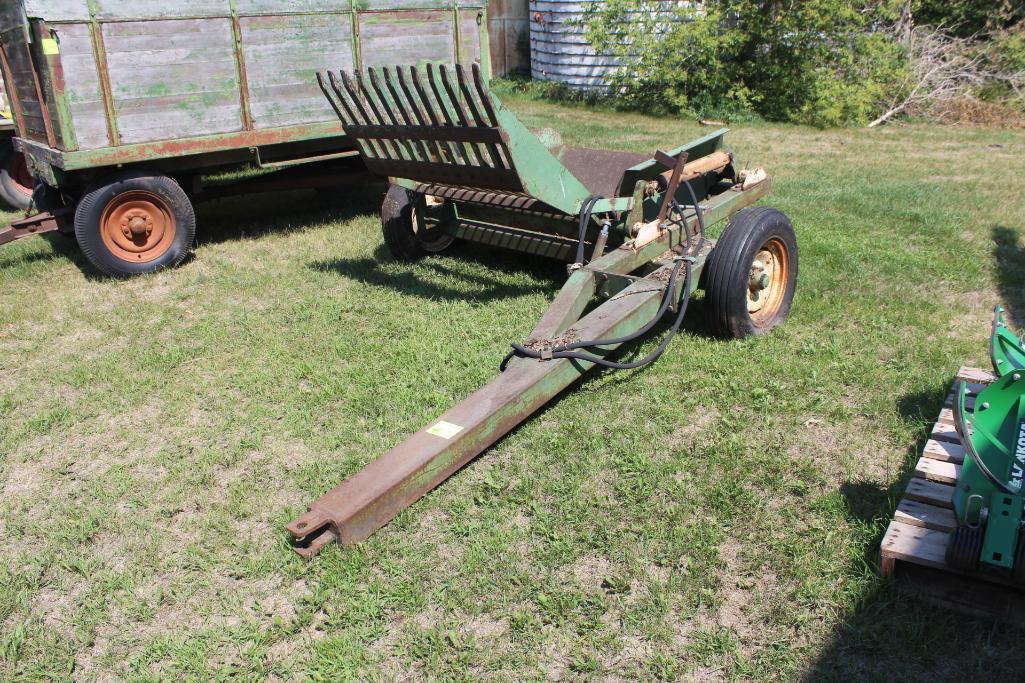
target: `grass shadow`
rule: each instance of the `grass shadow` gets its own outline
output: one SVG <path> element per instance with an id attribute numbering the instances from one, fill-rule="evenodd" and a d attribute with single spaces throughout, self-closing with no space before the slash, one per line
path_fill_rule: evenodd
<path id="1" fill-rule="evenodd" d="M 378 214 L 386 185 L 381 181 L 375 181 L 359 188 L 340 188 L 336 191 L 322 191 L 300 190 L 225 197 L 206 201 L 197 205 L 197 244 L 216 244 L 246 238 L 252 238 L 277 233 L 311 229 L 329 223 L 346 221 L 361 215 Z"/>
<path id="2" fill-rule="evenodd" d="M 900 590 L 897 581 L 881 581 L 876 574 L 879 544 L 930 434 L 930 428 L 943 405 L 949 386 L 945 383 L 900 397 L 895 405 L 902 418 L 920 427 L 915 443 L 909 444 L 899 473 L 885 486 L 865 481 L 849 481 L 840 486 L 848 519 L 874 530 L 862 554 L 851 558 L 850 573 L 864 575 L 866 587 L 804 676 L 806 681 L 886 680 L 959 681 L 980 675 L 1017 677 L 1017 662 L 1013 654 L 1025 632 L 1021 626 L 967 615 L 907 594 Z M 921 640 L 908 639 L 908 633 L 921 635 Z"/>
<path id="3" fill-rule="evenodd" d="M 1025 327 L 1025 247 L 1020 246 L 1018 231 L 1007 226 L 998 224 L 992 228 L 991 233 L 994 244 L 993 249 L 993 256 L 995 264 L 995 277 L 1002 301 L 1010 322 L 1016 327 Z"/>
<path id="4" fill-rule="evenodd" d="M 366 284 L 390 288 L 403 294 L 427 299 L 458 300 L 480 303 L 536 293 L 549 293 L 554 296 L 565 277 L 565 266 L 561 263 L 504 250 L 465 243 L 456 243 L 445 254 L 459 259 L 472 256 L 474 263 L 487 269 L 487 276 L 451 267 L 445 258 L 424 258 L 414 266 L 398 269 L 386 265 L 395 262 L 384 244 L 379 245 L 371 258 L 336 259 L 311 263 L 309 267 L 322 272 L 333 272 Z M 489 276 L 492 272 L 508 276 L 527 275 L 530 282 L 502 282 L 503 278 Z"/>

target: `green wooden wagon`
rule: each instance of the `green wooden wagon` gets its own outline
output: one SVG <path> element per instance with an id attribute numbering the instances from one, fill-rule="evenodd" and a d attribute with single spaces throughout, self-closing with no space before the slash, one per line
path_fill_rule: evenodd
<path id="1" fill-rule="evenodd" d="M 8 0 L 0 5 L 0 67 L 7 85 L 17 134 L 13 146 L 23 153 L 37 182 L 33 200 L 39 213 L 0 230 L 0 244 L 54 229 L 73 233 L 91 264 L 111 276 L 141 273 L 179 264 L 192 247 L 196 229 L 193 202 L 225 192 L 204 184 L 203 178 L 216 171 L 255 166 L 267 172 L 234 189 L 241 191 L 360 182 L 366 178 L 363 164 L 316 82 L 316 72 L 330 67 L 363 68 L 392 63 L 478 63 L 488 71 L 485 0 L 149 0 Z"/>

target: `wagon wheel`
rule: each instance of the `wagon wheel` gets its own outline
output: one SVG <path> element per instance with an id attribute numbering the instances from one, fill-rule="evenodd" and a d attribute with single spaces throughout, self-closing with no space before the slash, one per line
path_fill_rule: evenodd
<path id="1" fill-rule="evenodd" d="M 422 196 L 398 185 L 391 185 L 383 202 L 381 212 L 382 229 L 385 242 L 389 250 L 396 259 L 413 261 L 427 254 L 439 253 L 450 246 L 454 241 L 454 237 L 446 233 L 430 235 L 425 233 L 422 222 L 418 216 L 418 207 L 423 205 Z"/>
<path id="2" fill-rule="evenodd" d="M 120 277 L 175 266 L 183 260 L 192 246 L 195 235 L 195 217 L 189 198 L 175 181 L 165 176 L 133 173 L 95 188 L 86 194 L 79 203 L 75 215 L 75 233 L 82 250 L 93 265 L 106 274 Z"/>
<path id="3" fill-rule="evenodd" d="M 0 154 L 0 198 L 12 208 L 24 210 L 30 207 L 32 196 L 34 179 L 29 169 L 24 155 L 16 151 L 8 143 Z"/>
<path id="4" fill-rule="evenodd" d="M 796 236 L 787 217 L 777 210 L 759 206 L 739 212 L 729 223 L 709 257 L 703 277 L 708 301 L 706 305 L 713 326 L 721 335 L 739 338 L 766 332 L 781 324 L 788 316 L 797 283 L 798 257 Z"/>

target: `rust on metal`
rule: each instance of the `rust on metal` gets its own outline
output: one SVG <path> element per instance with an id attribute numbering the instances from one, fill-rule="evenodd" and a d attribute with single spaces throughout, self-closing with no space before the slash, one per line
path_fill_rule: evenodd
<path id="1" fill-rule="evenodd" d="M 99 222 L 101 239 L 108 250 L 122 260 L 139 263 L 146 263 L 157 259 L 167 252 L 174 240 L 177 226 L 172 210 L 164 198 L 157 194 L 141 190 L 133 190 L 116 195 L 104 208 Z"/>
<path id="2" fill-rule="evenodd" d="M 51 212 L 44 212 L 11 222 L 8 226 L 0 229 L 0 245 L 12 242 L 22 238 L 54 231 L 61 229 L 71 220 L 72 210 L 68 208 L 62 208 Z"/>
<path id="3" fill-rule="evenodd" d="M 511 364 L 507 371 L 445 413 L 438 419 L 377 459 L 313 503 L 308 512 L 286 526 L 295 541 L 294 549 L 301 555 L 310 556 L 331 542 L 354 543 L 366 538 L 512 429 L 551 398 L 551 394 L 561 390 L 580 377 L 590 365 L 565 360 L 554 360 L 546 363 L 524 362 Z M 661 290 L 649 286 L 645 293 L 608 303 L 573 326 L 572 334 L 584 338 L 601 338 L 651 317 L 658 304 Z"/>
<path id="4" fill-rule="evenodd" d="M 343 71 L 337 78 L 332 72 L 320 81 L 333 107 L 343 121 L 346 133 L 356 141 L 370 170 L 381 175 L 456 186 L 475 186 L 520 193 L 524 189 L 506 148 L 507 142 L 498 124 L 493 106 L 487 97 L 479 66 L 468 76 L 463 65 L 455 65 L 455 86 L 449 69 L 428 63 L 426 73 L 434 98 L 430 97 L 415 69 L 407 79 L 402 68 L 368 69 L 365 79 L 359 71 L 352 76 Z"/>
<path id="5" fill-rule="evenodd" d="M 762 245 L 756 255 L 749 278 L 747 304 L 749 313 L 754 322 L 761 325 L 771 321 L 777 314 L 786 297 L 789 258 L 787 246 L 783 240 L 772 238 Z"/>

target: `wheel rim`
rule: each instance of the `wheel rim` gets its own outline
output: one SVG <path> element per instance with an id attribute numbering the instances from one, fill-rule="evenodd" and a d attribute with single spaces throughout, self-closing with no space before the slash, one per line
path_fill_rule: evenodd
<path id="1" fill-rule="evenodd" d="M 789 253 L 786 244 L 780 239 L 774 237 L 765 242 L 759 249 L 752 264 L 749 277 L 747 297 L 748 312 L 753 322 L 759 326 L 769 323 L 776 317 L 786 298 L 788 283 Z"/>
<path id="2" fill-rule="evenodd" d="M 138 263 L 153 261 L 168 251 L 176 233 L 176 222 L 167 201 L 154 193 L 140 190 L 133 190 L 117 195 L 106 205 L 100 220 L 100 232 L 104 244 L 111 253 L 123 260 Z"/>
<path id="3" fill-rule="evenodd" d="M 20 153 L 14 153 L 9 161 L 7 170 L 10 177 L 14 183 L 17 190 L 27 197 L 31 197 L 33 190 L 33 178 L 28 168 L 26 160 L 24 155 Z"/>
<path id="4" fill-rule="evenodd" d="M 417 209 L 413 208 L 411 215 L 412 230 L 417 241 L 424 250 L 429 253 L 437 253 L 443 251 L 453 242 L 454 238 L 450 235 L 446 233 L 441 233 L 431 238 L 428 231 L 422 225 L 419 219 Z"/>

